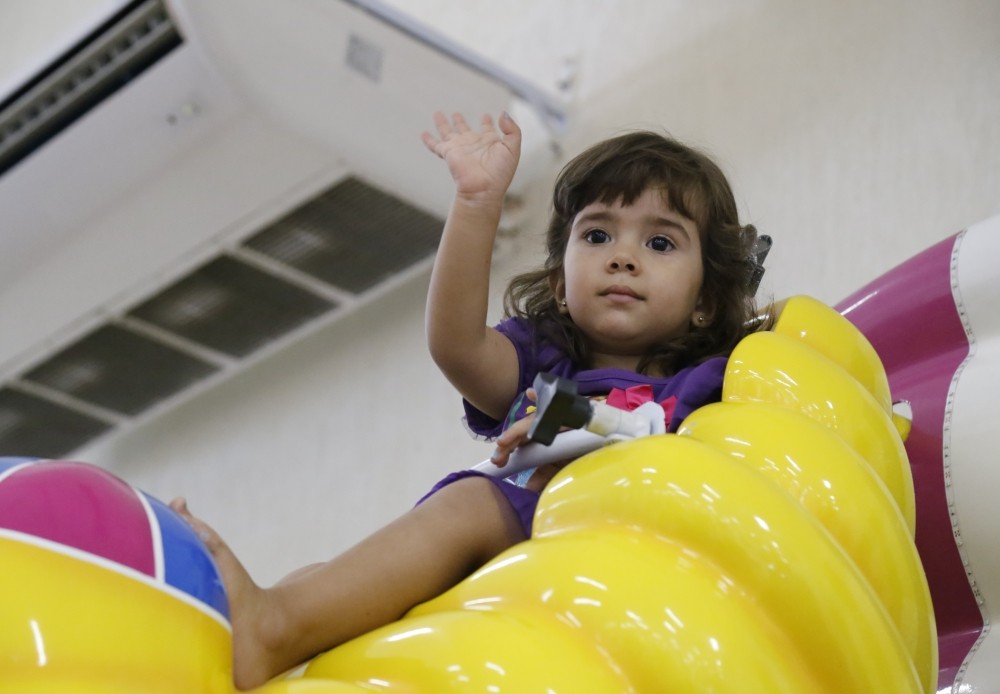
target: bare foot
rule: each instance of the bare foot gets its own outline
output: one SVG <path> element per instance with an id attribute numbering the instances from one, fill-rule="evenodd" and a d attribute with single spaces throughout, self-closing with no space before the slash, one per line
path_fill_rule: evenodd
<path id="1" fill-rule="evenodd" d="M 195 531 L 206 545 L 217 564 L 228 596 L 233 634 L 233 679 L 237 688 L 243 690 L 257 687 L 276 675 L 297 664 L 278 662 L 284 622 L 281 611 L 271 598 L 269 592 L 255 584 L 246 570 L 231 550 L 212 528 L 191 514 L 183 497 L 170 501 L 170 507 L 182 517 Z"/>

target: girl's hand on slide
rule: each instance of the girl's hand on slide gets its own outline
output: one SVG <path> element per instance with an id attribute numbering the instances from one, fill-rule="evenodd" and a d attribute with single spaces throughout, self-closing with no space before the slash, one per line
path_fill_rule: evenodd
<path id="1" fill-rule="evenodd" d="M 521 445 L 530 441 L 528 434 L 531 428 L 534 417 L 533 412 L 514 423 L 495 440 L 496 447 L 490 459 L 498 467 L 503 467 L 507 462 L 512 452 Z M 525 395 L 532 402 L 537 402 L 537 392 L 532 388 L 528 388 Z"/>
<path id="2" fill-rule="evenodd" d="M 514 450 L 523 444 L 529 442 L 528 433 L 534 418 L 532 413 L 507 428 L 495 441 L 496 447 L 490 459 L 497 467 L 503 467 L 508 461 Z"/>
<path id="3" fill-rule="evenodd" d="M 496 447 L 490 460 L 496 465 L 501 468 L 506 465 L 511 455 L 519 446 L 530 442 L 528 435 L 535 416 L 533 412 L 508 427 L 496 440 Z M 525 485 L 527 489 L 540 492 L 556 474 L 560 470 L 572 461 L 570 459 L 538 466 Z M 537 393 L 532 387 L 526 391 L 526 396 L 533 402 L 537 402 Z"/>

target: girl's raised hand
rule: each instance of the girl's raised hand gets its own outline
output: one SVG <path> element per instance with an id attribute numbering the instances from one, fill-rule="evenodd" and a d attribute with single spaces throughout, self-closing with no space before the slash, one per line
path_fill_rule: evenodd
<path id="1" fill-rule="evenodd" d="M 437 137 L 426 131 L 422 133 L 422 140 L 429 150 L 445 160 L 456 185 L 456 194 L 473 200 L 486 199 L 502 200 L 514 175 L 519 160 L 521 141 L 521 130 L 506 112 L 500 116 L 497 127 L 489 115 L 483 115 L 480 130 L 472 130 L 461 114 L 454 114 L 450 121 L 444 114 L 436 112 L 434 118 L 438 133 Z"/>

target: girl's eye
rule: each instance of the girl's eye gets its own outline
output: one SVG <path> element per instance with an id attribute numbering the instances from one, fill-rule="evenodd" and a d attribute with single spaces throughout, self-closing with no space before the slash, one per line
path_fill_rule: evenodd
<path id="1" fill-rule="evenodd" d="M 659 252 L 664 252 L 672 249 L 674 246 L 673 242 L 668 238 L 664 236 L 655 236 L 646 243 L 653 250 Z"/>
<path id="2" fill-rule="evenodd" d="M 610 241 L 610 235 L 605 230 L 597 228 L 589 230 L 584 234 L 583 238 L 588 242 L 592 244 L 603 244 Z"/>

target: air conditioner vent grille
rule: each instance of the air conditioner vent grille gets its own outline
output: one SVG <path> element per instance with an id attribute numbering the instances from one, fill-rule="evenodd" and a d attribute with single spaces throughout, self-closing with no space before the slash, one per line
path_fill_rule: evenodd
<path id="1" fill-rule="evenodd" d="M 355 178 L 348 178 L 249 238 L 243 245 L 337 288 L 358 295 L 434 253 L 444 221 Z"/>
<path id="2" fill-rule="evenodd" d="M 11 388 L 0 388 L 0 438 L 3 442 L 5 451 L 20 451 L 31 457 L 57 458 L 111 429 L 112 425 L 77 411 Z"/>
<path id="3" fill-rule="evenodd" d="M 23 379 L 123 415 L 136 415 L 154 404 L 171 396 L 207 376 L 218 367 L 172 347 L 114 324 L 107 324 L 92 332 L 25 374 Z M 13 450 L 5 440 L 5 448 Z"/>
<path id="4" fill-rule="evenodd" d="M 335 307 L 335 303 L 225 255 L 206 264 L 131 311 L 128 315 L 199 344 L 234 357 L 243 357 Z"/>

